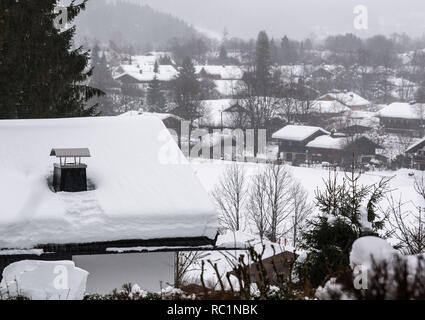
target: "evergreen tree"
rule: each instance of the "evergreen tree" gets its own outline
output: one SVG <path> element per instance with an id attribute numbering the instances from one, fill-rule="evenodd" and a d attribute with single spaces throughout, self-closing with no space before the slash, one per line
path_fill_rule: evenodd
<path id="1" fill-rule="evenodd" d="M 226 64 L 228 60 L 228 57 L 227 50 L 224 44 L 223 43 L 220 47 L 219 58 L 220 63 L 222 64 Z"/>
<path id="2" fill-rule="evenodd" d="M 157 61 L 155 61 L 153 72 L 155 73 L 159 73 L 159 66 Z"/>
<path id="3" fill-rule="evenodd" d="M 265 31 L 261 31 L 258 36 L 256 44 L 255 59 L 255 87 L 256 95 L 267 96 L 271 78 L 271 67 L 272 65 L 269 39 Z"/>
<path id="4" fill-rule="evenodd" d="M 102 90 L 105 94 L 93 98 L 88 102 L 91 103 L 96 104 L 99 111 L 101 115 L 115 115 L 114 107 L 114 103 L 112 97 L 114 93 L 114 89 L 120 86 L 112 77 L 112 73 L 108 66 L 105 53 L 100 56 L 100 48 L 96 45 L 92 51 L 91 58 L 93 70 L 93 74 L 90 81 L 90 86 L 97 89 Z"/>
<path id="5" fill-rule="evenodd" d="M 192 124 L 194 120 L 200 116 L 200 105 L 199 101 L 201 97 L 201 87 L 196 75 L 194 66 L 190 58 L 186 57 L 183 62 L 181 69 L 180 67 L 179 73 L 175 81 L 175 101 L 177 106 L 174 110 L 174 113 L 189 121 Z"/>
<path id="6" fill-rule="evenodd" d="M 156 75 L 155 75 L 154 79 L 149 83 L 149 87 L 147 93 L 147 102 L 149 110 L 149 111 L 154 112 L 165 112 L 166 110 L 166 100 L 161 89 L 161 84 Z"/>
<path id="7" fill-rule="evenodd" d="M 321 213 L 318 217 L 308 221 L 308 229 L 303 235 L 302 249 L 306 250 L 308 256 L 298 267 L 300 281 L 309 282 L 315 289 L 327 280 L 346 270 L 349 266 L 349 256 L 353 242 L 360 237 L 368 235 L 378 236 L 378 232 L 383 228 L 384 224 L 377 212 L 377 205 L 383 198 L 387 190 L 389 179 L 383 179 L 377 184 L 366 186 L 359 184 L 360 174 L 356 174 L 353 168 L 351 174 L 346 174 L 341 184 L 338 184 L 336 172 L 326 183 L 323 191 L 316 191 L 316 203 Z"/>
<path id="8" fill-rule="evenodd" d="M 90 53 L 84 51 L 80 48 L 72 48 L 72 40 L 76 30 L 75 26 L 64 30 L 58 30 L 55 26 L 55 20 L 59 17 L 59 13 L 54 13 L 54 9 L 58 4 L 58 0 L 46 0 L 42 1 L 26 0 L 1 0 L 0 5 L 0 69 L 2 73 L 0 77 L 0 118 L 38 118 L 87 116 L 95 114 L 95 106 L 86 107 L 87 101 L 94 96 L 102 94 L 99 90 L 86 85 L 93 71 L 87 68 Z M 77 4 L 73 0 L 67 8 L 67 23 L 72 22 L 81 10 L 85 9 L 87 0 Z"/>

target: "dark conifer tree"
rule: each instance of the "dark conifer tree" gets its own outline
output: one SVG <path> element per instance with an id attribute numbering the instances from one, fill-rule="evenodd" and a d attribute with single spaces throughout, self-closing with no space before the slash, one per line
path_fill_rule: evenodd
<path id="1" fill-rule="evenodd" d="M 270 84 L 271 78 L 271 69 L 272 65 L 270 47 L 270 42 L 268 37 L 265 31 L 261 31 L 258 35 L 256 44 L 255 61 L 255 87 L 256 95 L 263 96 L 267 96 Z"/>
<path id="2" fill-rule="evenodd" d="M 344 272 L 349 266 L 349 256 L 352 245 L 356 239 L 368 235 L 379 236 L 378 232 L 384 227 L 384 219 L 379 218 L 378 209 L 378 204 L 384 198 L 387 191 L 389 179 L 382 179 L 379 183 L 372 185 L 361 185 L 359 181 L 361 175 L 352 170 L 351 174 L 346 174 L 342 183 L 338 183 L 336 173 L 327 181 L 323 190 L 316 190 L 316 204 L 321 212 L 319 216 L 308 221 L 308 227 L 303 236 L 302 249 L 306 251 L 307 257 L 298 267 L 300 279 L 309 283 L 315 288 L 321 285 L 331 277 L 337 276 L 340 272 Z"/>
<path id="3" fill-rule="evenodd" d="M 162 91 L 161 84 L 156 75 L 155 75 L 154 79 L 149 83 L 149 87 L 147 93 L 147 103 L 149 111 L 154 112 L 165 112 L 166 110 L 166 100 Z"/>
<path id="4" fill-rule="evenodd" d="M 200 116 L 200 105 L 199 101 L 201 97 L 201 87 L 196 75 L 195 68 L 190 58 L 186 57 L 183 62 L 182 67 L 180 68 L 178 76 L 175 81 L 175 98 L 176 108 L 174 109 L 174 113 L 191 122 L 191 123 Z"/>
<path id="5" fill-rule="evenodd" d="M 37 118 L 90 116 L 96 113 L 95 106 L 87 106 L 86 102 L 94 96 L 103 94 L 102 92 L 87 85 L 92 72 L 88 67 L 89 53 L 79 48 L 72 48 L 72 41 L 76 30 L 75 26 L 67 28 L 81 11 L 85 9 L 87 0 L 82 0 L 78 3 L 74 1 L 67 7 L 66 28 L 58 29 L 55 23 L 61 15 L 53 11 L 58 4 L 58 0 L 45 0 L 41 1 L 27 0 L 1 0 L 0 6 L 0 118 Z"/>

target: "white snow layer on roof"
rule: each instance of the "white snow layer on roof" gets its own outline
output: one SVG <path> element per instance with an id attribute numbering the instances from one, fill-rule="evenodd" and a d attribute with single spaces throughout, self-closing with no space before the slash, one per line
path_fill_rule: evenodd
<path id="1" fill-rule="evenodd" d="M 318 131 L 322 131 L 323 133 L 328 134 L 328 132 L 323 129 L 319 127 L 311 126 L 303 126 L 291 125 L 287 125 L 273 134 L 272 138 L 276 139 L 289 140 L 298 141 L 302 141 L 306 139 Z"/>
<path id="2" fill-rule="evenodd" d="M 217 217 L 215 208 L 167 129 L 157 117 L 149 116 L 133 117 L 108 117 L 38 120 L 0 120 L 0 191 L 1 199 L 0 222 L 0 247 L 9 249 L 30 248 L 37 244 L 106 241 L 125 239 L 142 239 L 205 236 L 213 240 L 217 230 Z M 50 158 L 50 149 L 61 148 L 88 147 L 93 157 L 86 159 L 88 179 L 96 186 L 94 191 L 74 193 L 53 193 L 46 182 L 52 175 L 54 158 Z M 165 153 L 180 157 L 180 162 L 169 163 L 160 160 Z"/>
<path id="3" fill-rule="evenodd" d="M 383 117 L 399 118 L 406 119 L 421 119 L 425 116 L 424 110 L 424 106 L 419 104 L 414 104 L 397 102 L 389 105 L 385 107 L 378 112 L 378 116 Z"/>
<path id="4" fill-rule="evenodd" d="M 314 148 L 331 149 L 339 150 L 343 149 L 345 139 L 343 138 L 335 138 L 328 135 L 322 135 L 324 136 L 320 136 L 309 142 L 309 143 L 305 146 Z"/>
<path id="5" fill-rule="evenodd" d="M 171 65 L 159 65 L 157 74 L 154 71 L 154 65 L 142 65 L 132 64 L 130 65 L 121 65 L 120 67 L 123 72 L 115 77 L 116 81 L 117 80 L 126 75 L 130 76 L 138 81 L 143 82 L 152 81 L 156 77 L 160 81 L 170 81 L 176 78 L 179 72 Z"/>
<path id="6" fill-rule="evenodd" d="M 146 112 L 142 110 L 132 110 L 128 111 L 118 115 L 118 116 L 122 116 L 126 117 L 131 116 L 138 116 L 143 115 L 150 116 L 154 116 L 158 118 L 163 121 L 170 118 L 173 118 L 179 121 L 183 119 L 171 113 L 164 113 L 150 112 Z"/>
<path id="7" fill-rule="evenodd" d="M 337 93 L 330 93 L 323 96 L 318 99 L 320 100 L 326 96 L 330 96 L 331 98 L 336 100 L 350 107 L 359 106 L 363 106 L 368 105 L 371 103 L 369 101 L 357 94 L 353 92 L 339 92 Z"/>
<path id="8" fill-rule="evenodd" d="M 313 112 L 322 113 L 338 113 L 347 112 L 351 110 L 347 107 L 338 101 L 334 100 L 335 101 L 314 101 L 311 106 L 310 110 Z"/>

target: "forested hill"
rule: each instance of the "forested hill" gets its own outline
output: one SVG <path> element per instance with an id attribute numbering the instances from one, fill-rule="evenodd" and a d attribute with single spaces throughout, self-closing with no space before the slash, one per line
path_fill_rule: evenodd
<path id="1" fill-rule="evenodd" d="M 187 23 L 171 15 L 153 10 L 152 8 L 146 5 L 142 5 L 134 4 L 122 1 L 114 3 L 108 3 L 104 1 L 93 0 L 88 2 L 87 8 L 77 19 L 78 40 L 82 42 L 85 38 L 91 41 L 96 40 L 103 42 L 111 40 L 120 45 L 131 45 L 139 49 L 163 46 L 169 40 L 173 38 L 190 37 L 198 33 L 197 31 Z"/>

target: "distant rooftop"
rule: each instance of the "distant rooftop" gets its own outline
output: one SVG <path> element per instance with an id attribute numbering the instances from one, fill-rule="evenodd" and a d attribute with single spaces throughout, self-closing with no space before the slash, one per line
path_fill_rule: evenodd
<path id="1" fill-rule="evenodd" d="M 325 134 L 330 134 L 327 131 L 319 127 L 312 126 L 292 125 L 288 125 L 283 128 L 279 130 L 272 135 L 272 138 L 277 139 L 285 140 L 302 141 L 306 139 L 314 134 L 319 131 L 320 131 Z"/>

